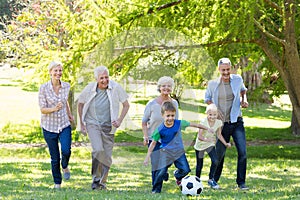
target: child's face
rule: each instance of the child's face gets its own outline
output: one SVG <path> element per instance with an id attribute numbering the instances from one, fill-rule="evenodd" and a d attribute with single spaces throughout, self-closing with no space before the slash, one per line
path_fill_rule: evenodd
<path id="1" fill-rule="evenodd" d="M 215 121 L 216 120 L 218 116 L 218 112 L 217 111 L 209 110 L 207 113 L 208 122 L 209 121 Z"/>
<path id="2" fill-rule="evenodd" d="M 175 118 L 176 112 L 177 111 L 165 111 L 163 115 L 164 121 L 165 126 L 169 127 L 173 126 Z"/>

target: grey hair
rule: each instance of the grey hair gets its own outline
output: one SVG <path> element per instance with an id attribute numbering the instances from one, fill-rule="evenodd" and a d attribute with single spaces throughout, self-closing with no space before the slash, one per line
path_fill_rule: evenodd
<path id="1" fill-rule="evenodd" d="M 170 84 L 172 89 L 173 89 L 175 84 L 173 79 L 171 77 L 167 76 L 164 76 L 160 78 L 159 79 L 157 83 L 157 91 L 160 92 L 161 92 L 160 89 L 161 85 L 166 84 L 164 83 L 168 83 Z"/>
<path id="2" fill-rule="evenodd" d="M 107 67 L 103 66 L 99 66 L 95 68 L 94 71 L 94 76 L 96 80 L 97 80 L 100 73 L 107 72 L 108 76 L 109 75 L 109 71 Z"/>
<path id="3" fill-rule="evenodd" d="M 231 62 L 229 58 L 223 58 L 219 59 L 218 63 L 218 67 L 222 64 L 226 64 L 230 66 L 231 66 Z"/>
<path id="4" fill-rule="evenodd" d="M 61 67 L 63 66 L 61 62 L 57 61 L 52 61 L 48 66 L 49 73 L 54 67 L 58 66 L 62 66 Z"/>

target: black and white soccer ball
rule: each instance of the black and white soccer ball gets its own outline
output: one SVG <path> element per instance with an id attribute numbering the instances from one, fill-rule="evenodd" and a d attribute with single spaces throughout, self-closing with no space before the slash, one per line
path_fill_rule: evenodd
<path id="1" fill-rule="evenodd" d="M 181 190 L 182 194 L 191 196 L 200 195 L 202 193 L 203 189 L 203 185 L 200 179 L 196 176 L 186 176 L 186 177 L 182 179 L 181 186 Z"/>

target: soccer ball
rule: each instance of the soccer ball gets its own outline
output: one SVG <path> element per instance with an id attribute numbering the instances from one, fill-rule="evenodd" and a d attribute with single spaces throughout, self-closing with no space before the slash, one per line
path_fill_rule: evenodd
<path id="1" fill-rule="evenodd" d="M 203 185 L 200 179 L 196 176 L 186 176 L 186 177 L 182 179 L 181 186 L 181 190 L 182 194 L 192 196 L 196 195 L 200 195 L 202 193 L 203 189 Z"/>

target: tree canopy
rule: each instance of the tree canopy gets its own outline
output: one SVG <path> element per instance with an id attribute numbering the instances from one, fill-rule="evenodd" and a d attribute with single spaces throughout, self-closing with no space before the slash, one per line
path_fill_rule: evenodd
<path id="1" fill-rule="evenodd" d="M 186 49 L 206 49 L 213 63 L 220 57 L 229 57 L 233 63 L 238 63 L 241 57 L 248 57 L 248 69 L 260 63 L 259 70 L 266 76 L 270 77 L 271 72 L 278 75 L 281 79 L 290 97 L 293 107 L 292 128 L 294 134 L 300 134 L 300 87 L 298 81 L 300 77 L 299 40 L 300 31 L 299 2 L 295 0 L 250 0 L 246 1 L 232 0 L 175 0 L 171 1 L 163 0 L 154 1 L 150 0 L 113 1 L 95 0 L 77 1 L 63 0 L 51 1 L 33 0 L 13 20 L 6 24 L 5 29 L 1 33 L 1 51 L 5 53 L 10 62 L 20 67 L 32 67 L 41 75 L 34 81 L 39 82 L 48 77 L 45 66 L 53 59 L 61 59 L 65 65 L 66 79 L 75 85 L 78 73 L 82 66 L 95 64 L 104 57 L 109 68 L 116 74 L 126 74 L 139 65 L 140 59 L 160 57 L 165 64 L 181 63 L 182 69 L 192 69 L 196 64 L 184 58 L 179 63 L 173 55 Z M 191 43 L 177 43 L 173 40 L 155 40 L 155 38 L 165 38 L 166 35 L 159 35 L 161 29 L 169 30 L 183 35 L 191 41 Z M 134 33 L 144 27 L 158 32 L 151 32 L 153 38 Z M 196 75 L 198 81 L 212 77 L 203 75 L 207 70 L 200 71 Z M 212 64 L 202 64 L 207 69 L 211 69 Z M 202 62 L 203 58 L 194 56 Z M 148 42 L 149 38 L 156 42 Z M 109 44 L 104 47 L 104 43 Z M 174 62 L 170 62 L 172 58 Z"/>

